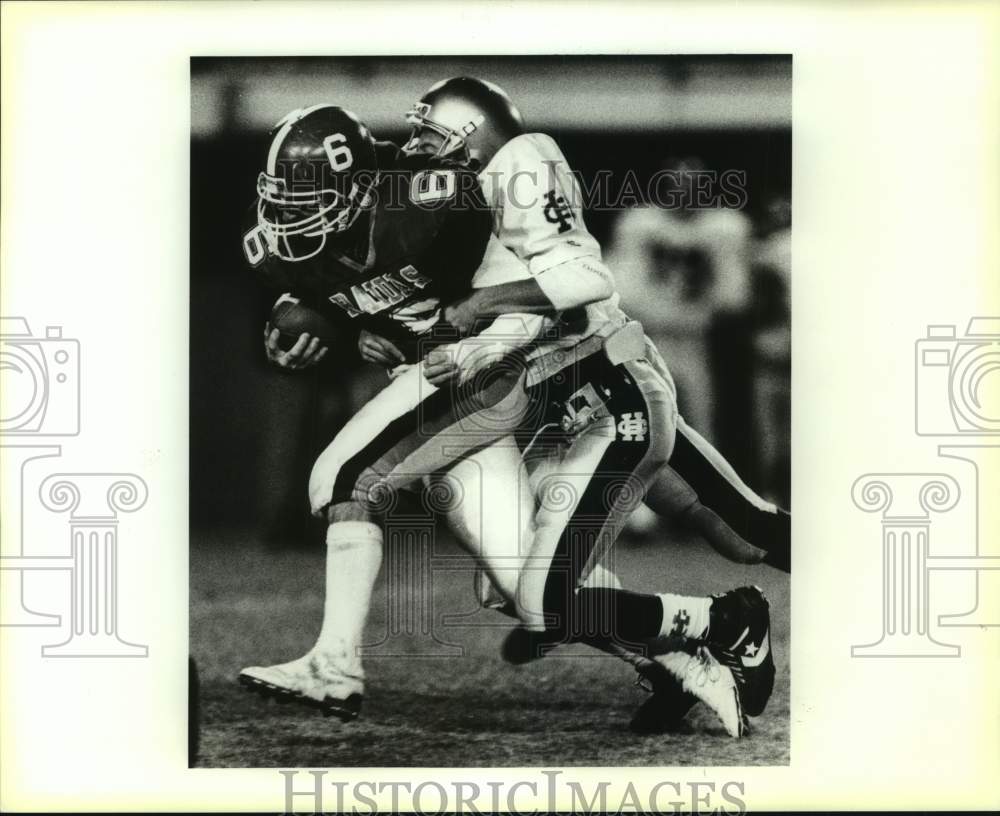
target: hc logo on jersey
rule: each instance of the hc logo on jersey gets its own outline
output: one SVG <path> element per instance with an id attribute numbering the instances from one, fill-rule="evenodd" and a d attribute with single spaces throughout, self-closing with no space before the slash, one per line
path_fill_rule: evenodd
<path id="1" fill-rule="evenodd" d="M 557 195 L 555 190 L 551 190 L 545 195 L 546 203 L 543 210 L 543 214 L 547 222 L 559 225 L 558 232 L 563 233 L 570 230 L 572 227 L 573 216 L 572 212 L 561 195 Z"/>
<path id="2" fill-rule="evenodd" d="M 627 442 L 632 441 L 641 442 L 645 440 L 648 429 L 647 421 L 644 417 L 642 412 L 626 412 L 621 415 L 621 419 L 617 425 L 617 431 L 621 434 L 622 440 Z"/>

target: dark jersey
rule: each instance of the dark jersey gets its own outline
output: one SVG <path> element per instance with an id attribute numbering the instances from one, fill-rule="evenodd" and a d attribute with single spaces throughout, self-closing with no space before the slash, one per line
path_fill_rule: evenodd
<path id="1" fill-rule="evenodd" d="M 255 223 L 244 236 L 245 255 L 267 284 L 292 293 L 310 305 L 386 337 L 398 345 L 410 362 L 436 343 L 455 340 L 455 332 L 441 322 L 441 306 L 469 292 L 472 278 L 481 263 L 492 228 L 492 216 L 481 195 L 478 179 L 473 172 L 430 156 L 404 156 L 391 145 L 379 144 L 380 176 L 373 205 L 367 208 L 345 234 L 327 236 L 323 250 L 308 260 L 289 262 L 271 254 L 261 236 L 251 243 L 247 236 L 259 229 Z"/>

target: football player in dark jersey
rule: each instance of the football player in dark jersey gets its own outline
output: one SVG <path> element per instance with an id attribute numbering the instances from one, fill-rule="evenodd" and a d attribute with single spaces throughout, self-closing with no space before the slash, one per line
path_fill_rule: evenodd
<path id="1" fill-rule="evenodd" d="M 533 437 L 540 428 L 522 419 L 525 411 L 547 403 L 548 382 L 563 384 L 549 396 L 565 393 L 545 415 L 565 409 L 578 419 L 591 413 L 599 425 L 583 426 L 570 447 L 596 456 L 608 444 L 635 466 L 655 471 L 669 451 L 649 442 L 644 414 L 670 404 L 667 383 L 654 384 L 658 376 L 642 359 L 643 343 L 616 308 L 613 288 L 596 255 L 581 277 L 570 260 L 587 257 L 589 244 L 546 240 L 533 243 L 526 254 L 510 243 L 507 231 L 499 230 L 502 262 L 531 268 L 514 287 L 530 296 L 526 313 L 567 312 L 600 301 L 586 316 L 586 326 L 566 327 L 566 336 L 527 354 L 531 370 L 499 367 L 487 380 L 461 387 L 455 392 L 420 389 L 433 365 L 422 363 L 410 381 L 399 379 L 357 414 L 316 462 L 310 485 L 310 502 L 331 521 L 328 531 L 327 586 L 323 628 L 316 646 L 303 658 L 280 665 L 244 669 L 240 682 L 263 691 L 307 702 L 346 719 L 357 714 L 364 682 L 357 647 L 372 586 L 382 560 L 382 532 L 376 523 L 380 488 L 410 486 L 416 477 L 447 467 L 459 454 L 446 452 L 445 447 L 470 452 L 487 448 L 499 438 L 516 431 Z M 303 215 L 297 206 L 308 193 L 282 190 L 282 202 L 274 201 L 272 160 L 289 137 L 288 119 L 278 127 L 269 157 L 269 171 L 261 176 L 258 221 L 269 248 L 283 261 L 308 264 L 328 249 L 315 212 L 328 210 L 327 201 L 314 197 Z M 425 305 L 418 317 L 404 311 L 400 321 L 396 309 L 420 302 L 392 292 L 371 304 L 371 294 L 355 277 L 332 276 L 325 267 L 309 267 L 296 281 L 341 307 L 353 319 L 380 314 L 419 329 L 410 334 L 436 342 L 435 327 L 442 325 L 451 359 L 461 360 L 453 332 L 437 318 Z M 614 423 L 601 399 L 581 405 L 578 398 L 588 386 L 574 394 L 560 372 L 579 355 L 581 366 L 568 369 L 570 381 L 597 377 L 610 404 L 625 417 L 618 424 L 619 442 L 607 436 Z M 321 130 L 302 133 L 296 156 L 320 151 L 314 146 L 321 140 L 328 164 L 338 173 L 348 161 L 330 151 L 351 144 L 339 131 L 333 140 Z M 453 175 L 452 182 L 409 183 L 411 204 L 453 200 L 459 182 Z M 632 598 L 619 590 L 578 592 L 560 591 L 578 619 L 576 607 Z M 729 683 L 718 684 L 717 695 L 733 716 L 723 718 L 732 734 L 741 731 L 739 701 L 734 696 L 735 683 L 725 668 Z M 341 182 L 338 201 L 368 201 L 366 190 L 385 188 L 382 181 Z M 348 233 L 356 219 L 336 214 L 334 233 Z M 650 636 L 633 615 L 616 615 L 620 624 L 631 618 L 637 637 Z M 471 279 L 458 282 L 448 294 L 457 299 L 468 293 Z M 290 217 L 280 212 L 268 217 L 268 203 L 293 208 Z M 533 621 L 541 612 L 534 605 L 517 611 Z M 312 243 L 291 248 L 288 237 L 313 238 Z M 642 396 L 634 378 L 649 382 L 649 394 Z M 307 187 L 316 175 L 299 173 L 298 182 Z M 415 407 L 422 403 L 422 427 L 415 427 Z M 442 175 L 451 171 L 422 167 L 419 172 Z M 472 430 L 463 432 L 462 420 L 474 419 Z M 380 201 L 371 218 L 376 226 L 382 205 Z M 606 510 L 618 518 L 623 510 L 616 505 Z M 441 225 L 425 223 L 430 236 Z M 326 193 L 330 186 L 311 183 Z M 593 559 L 582 557 L 578 569 Z M 706 609 L 711 599 L 697 599 Z M 333 260 L 342 264 L 342 251 Z M 389 278 L 390 288 L 400 282 Z"/>
<path id="2" fill-rule="evenodd" d="M 305 702 L 346 720 L 357 715 L 363 690 L 363 673 L 357 647 L 383 551 L 378 498 L 368 489 L 389 473 L 405 477 L 405 487 L 419 489 L 421 478 L 451 466 L 460 453 L 484 446 L 513 429 L 521 419 L 517 406 L 526 402 L 522 371 L 514 366 L 473 379 L 478 363 L 466 363 L 466 382 L 452 384 L 450 369 L 437 376 L 423 360 L 438 345 L 456 343 L 459 335 L 441 319 L 442 305 L 467 293 L 492 231 L 492 216 L 473 172 L 433 156 L 396 154 L 390 146 L 376 145 L 364 125 L 344 109 L 321 104 L 286 116 L 274 129 L 265 170 L 259 175 L 255 222 L 242 238 L 246 258 L 270 284 L 291 290 L 311 307 L 336 312 L 362 329 L 359 347 L 365 357 L 365 342 L 374 343 L 395 366 L 393 382 L 355 414 L 318 459 L 309 485 L 313 507 L 328 520 L 326 587 L 323 624 L 316 646 L 303 658 L 280 665 L 244 669 L 240 682 L 263 693 Z M 314 338 L 301 337 L 291 352 L 275 351 L 274 337 L 268 334 L 268 351 L 278 363 L 293 368 L 314 363 L 325 353 Z M 499 423 L 473 427 L 451 454 L 437 436 L 464 418 L 493 411 Z M 499 319 L 478 334 L 477 342 L 505 344 L 513 332 Z M 410 474 L 403 461 L 409 453 L 420 453 L 421 471 Z M 528 329 L 517 333 L 518 342 L 531 340 Z"/>
<path id="3" fill-rule="evenodd" d="M 442 303 L 466 293 L 484 252 L 492 224 L 474 173 L 445 160 L 400 154 L 390 143 L 377 143 L 355 115 L 333 105 L 318 105 L 288 114 L 274 129 L 265 170 L 258 176 L 254 223 L 242 236 L 246 259 L 270 285 L 289 290 L 311 307 L 336 315 L 389 342 L 410 364 L 418 359 L 418 339 L 425 354 L 440 333 L 441 341 L 456 338 L 440 321 Z M 298 346 L 281 359 L 296 368 L 307 364 L 322 351 L 314 338 L 299 339 Z"/>

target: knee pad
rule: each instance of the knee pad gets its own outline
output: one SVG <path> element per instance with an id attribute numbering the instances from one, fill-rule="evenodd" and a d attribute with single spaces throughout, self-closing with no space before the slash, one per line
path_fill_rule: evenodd
<path id="1" fill-rule="evenodd" d="M 394 508 L 398 501 L 397 489 L 387 482 L 384 475 L 369 465 L 363 469 L 353 484 L 348 500 L 357 503 L 372 516 L 381 516 L 386 514 Z M 335 501 L 338 498 L 335 490 Z"/>

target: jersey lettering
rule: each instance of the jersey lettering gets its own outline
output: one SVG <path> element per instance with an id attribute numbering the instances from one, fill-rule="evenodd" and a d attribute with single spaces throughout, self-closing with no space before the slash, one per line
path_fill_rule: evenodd
<path id="1" fill-rule="evenodd" d="M 367 314 L 371 315 L 385 311 L 403 302 L 432 283 L 431 279 L 419 273 L 411 264 L 395 273 L 386 273 L 350 286 L 349 293 L 339 292 L 329 297 L 330 302 L 340 307 L 352 318 Z"/>
<path id="2" fill-rule="evenodd" d="M 412 284 L 419 289 L 426 288 L 432 281 L 425 276 L 421 275 L 415 267 L 411 265 L 407 265 L 399 270 L 399 275 L 406 281 Z"/>
<path id="3" fill-rule="evenodd" d="M 563 233 L 571 230 L 573 222 L 573 213 L 567 205 L 563 196 L 556 194 L 555 190 L 550 190 L 545 197 L 546 203 L 543 209 L 543 214 L 547 222 L 554 224 L 558 224 L 558 232 Z"/>
<path id="4" fill-rule="evenodd" d="M 410 189 L 410 197 L 413 202 L 419 204 L 425 204 L 437 202 L 452 198 L 455 191 L 455 176 L 452 171 L 444 170 L 425 170 L 412 177 Z"/>
<path id="5" fill-rule="evenodd" d="M 258 225 L 253 228 L 243 235 L 243 247 L 245 255 L 250 265 L 255 267 L 259 265 L 263 262 L 267 255 L 267 249 L 263 234 L 262 228 Z"/>
<path id="6" fill-rule="evenodd" d="M 329 297 L 330 302 L 340 307 L 352 318 L 361 316 L 363 312 L 356 308 L 351 302 L 345 294 L 338 292 Z"/>

